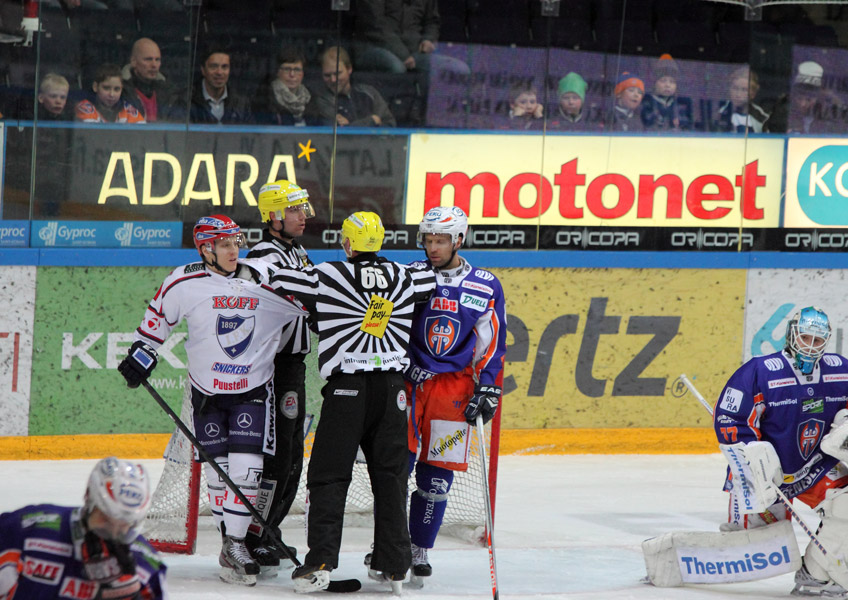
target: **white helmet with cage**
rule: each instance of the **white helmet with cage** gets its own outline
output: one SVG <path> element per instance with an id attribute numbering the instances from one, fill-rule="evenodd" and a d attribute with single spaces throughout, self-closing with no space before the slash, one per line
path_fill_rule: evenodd
<path id="1" fill-rule="evenodd" d="M 831 327 L 828 317 L 820 308 L 810 306 L 802 309 L 794 315 L 787 324 L 785 339 L 786 343 L 786 348 L 795 361 L 796 367 L 804 374 L 810 374 L 819 360 L 823 355 L 831 334 Z"/>
<path id="2" fill-rule="evenodd" d="M 467 234 L 468 224 L 468 220 L 464 211 L 460 208 L 456 206 L 449 207 L 445 206 L 431 208 L 425 215 L 419 225 L 419 230 L 417 236 L 417 242 L 419 247 L 423 247 L 424 234 L 446 234 L 451 236 L 451 242 L 454 246 L 458 240 L 465 240 Z"/>
<path id="3" fill-rule="evenodd" d="M 127 543 L 137 537 L 151 504 L 150 484 L 146 471 L 141 465 L 113 457 L 107 457 L 98 462 L 90 475 L 85 496 L 84 513 L 87 518 L 95 507 L 109 518 L 128 524 L 129 530 L 121 541 Z"/>

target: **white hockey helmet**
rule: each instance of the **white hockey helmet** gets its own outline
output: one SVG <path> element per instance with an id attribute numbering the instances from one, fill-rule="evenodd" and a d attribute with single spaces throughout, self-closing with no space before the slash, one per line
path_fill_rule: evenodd
<path id="1" fill-rule="evenodd" d="M 109 518 L 128 524 L 129 530 L 120 541 L 128 543 L 137 537 L 151 504 L 150 484 L 146 471 L 141 465 L 113 457 L 107 457 L 98 462 L 90 475 L 85 496 L 84 513 L 87 518 L 95 507 Z"/>
<path id="2" fill-rule="evenodd" d="M 831 336 L 831 327 L 828 317 L 820 308 L 810 306 L 802 309 L 794 315 L 787 324 L 785 339 L 787 349 L 795 360 L 796 367 L 804 374 L 811 374 L 818 360 L 823 356 L 827 344 Z"/>
<path id="3" fill-rule="evenodd" d="M 417 242 L 419 247 L 423 247 L 424 235 L 429 234 L 446 234 L 451 236 L 451 242 L 453 246 L 460 238 L 464 241 L 467 235 L 468 221 L 466 214 L 462 209 L 456 206 L 449 207 L 445 206 L 431 208 L 425 215 L 419 225 L 419 230 L 417 236 Z"/>

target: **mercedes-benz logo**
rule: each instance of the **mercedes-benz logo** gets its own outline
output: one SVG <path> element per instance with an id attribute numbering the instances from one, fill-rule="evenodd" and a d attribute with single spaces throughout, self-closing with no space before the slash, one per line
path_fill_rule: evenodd
<path id="1" fill-rule="evenodd" d="M 245 413 L 241 413 L 237 418 L 237 422 L 238 426 L 244 429 L 249 428 L 252 424 L 252 420 L 249 414 Z"/>
<path id="2" fill-rule="evenodd" d="M 219 435 L 220 430 L 217 424 L 213 423 L 209 423 L 205 426 L 204 431 L 208 437 L 214 437 Z"/>

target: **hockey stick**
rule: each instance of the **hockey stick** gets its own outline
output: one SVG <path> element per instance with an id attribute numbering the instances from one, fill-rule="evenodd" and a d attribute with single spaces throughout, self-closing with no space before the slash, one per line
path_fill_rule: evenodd
<path id="1" fill-rule="evenodd" d="M 297 567 L 302 565 L 284 542 L 276 529 L 271 528 L 259 512 L 237 486 L 229 476 L 206 451 L 188 427 L 165 401 L 158 392 L 148 381 L 144 379 L 141 383 L 154 399 L 167 414 L 194 447 L 202 459 L 213 468 L 216 473 L 242 503 L 245 508 L 270 536 L 274 542 L 292 562 Z M 344 580 L 331 581 L 325 591 L 339 593 L 357 592 L 361 587 L 361 583 L 357 578 Z"/>
<path id="2" fill-rule="evenodd" d="M 478 415 L 476 419 L 476 423 L 480 453 L 486 510 L 487 526 L 487 541 L 489 557 L 490 575 L 492 587 L 493 600 L 498 600 L 499 595 L 493 535 L 493 518 L 490 494 L 488 472 L 488 464 L 485 445 L 485 432 L 483 422 L 482 415 Z"/>
<path id="3" fill-rule="evenodd" d="M 772 487 L 776 492 L 781 502 L 789 513 L 794 517 L 810 540 L 822 553 L 831 565 L 842 568 L 846 568 L 846 561 L 836 556 L 827 550 L 809 527 L 799 513 L 795 510 L 791 500 L 780 490 L 779 486 L 772 484 Z M 695 387 L 685 374 L 681 374 L 680 379 L 693 394 L 698 401 L 707 409 L 711 416 L 714 416 L 714 410 Z"/>

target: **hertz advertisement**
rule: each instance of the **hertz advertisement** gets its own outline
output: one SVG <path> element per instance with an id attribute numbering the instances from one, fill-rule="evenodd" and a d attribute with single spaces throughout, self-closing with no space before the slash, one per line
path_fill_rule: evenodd
<path id="1" fill-rule="evenodd" d="M 455 204 L 468 212 L 472 225 L 522 225 L 579 226 L 771 228 L 779 227 L 783 156 L 783 140 L 768 139 L 654 137 L 548 136 L 543 144 L 540 137 L 501 135 L 443 135 L 413 134 L 410 140 L 406 224 L 416 224 L 429 207 Z"/>
<path id="2" fill-rule="evenodd" d="M 492 269 L 504 286 L 508 317 L 508 347 L 504 379 L 503 424 L 505 428 L 527 429 L 558 428 L 709 427 L 712 418 L 677 379 L 684 372 L 711 403 L 730 375 L 739 366 L 744 333 L 746 270 L 649 269 Z"/>

